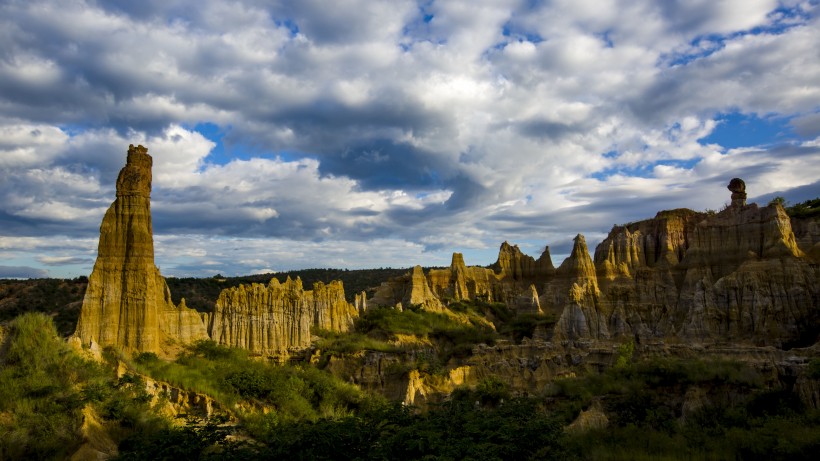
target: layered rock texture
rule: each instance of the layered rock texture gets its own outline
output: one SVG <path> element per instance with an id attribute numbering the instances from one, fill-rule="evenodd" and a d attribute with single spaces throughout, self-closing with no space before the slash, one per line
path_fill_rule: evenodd
<path id="1" fill-rule="evenodd" d="M 499 251 L 498 261 L 488 268 L 473 266 L 466 266 L 462 253 L 454 253 L 450 267 L 439 269 L 430 269 L 426 275 L 420 266 L 414 267 L 411 272 L 383 283 L 377 290 L 372 298 L 367 300 L 367 306 L 395 307 L 404 308 L 413 306 L 432 311 L 442 311 L 447 303 L 465 300 L 480 300 L 488 302 L 503 302 L 516 309 L 529 312 L 540 312 L 536 287 L 552 278 L 555 272 L 550 256 L 548 246 L 538 260 L 522 253 L 518 247 L 504 242 Z"/>
<path id="2" fill-rule="evenodd" d="M 96 343 L 101 346 L 111 345 L 129 351 L 162 353 L 172 343 L 183 343 L 208 338 L 204 325 L 196 311 L 173 304 L 168 287 L 155 264 L 150 204 L 152 158 L 147 153 L 147 148 L 131 145 L 128 150 L 126 166 L 120 171 L 116 185 L 116 199 L 105 214 L 101 225 L 97 259 L 90 277 L 75 335 L 85 345 Z"/>
<path id="3" fill-rule="evenodd" d="M 310 327 L 345 332 L 359 312 L 346 301 L 341 282 L 319 283 L 310 290 L 303 290 L 301 280 L 288 280 L 281 285 L 275 278 L 267 285 L 256 284 L 227 289 L 220 296 L 214 312 L 204 316 L 187 307 L 183 298 L 178 306 L 173 304 L 167 284 L 155 264 L 150 206 L 152 160 L 144 146 L 131 146 L 128 151 L 127 163 L 118 176 L 116 199 L 104 216 L 101 226 L 97 260 L 89 280 L 74 338 L 93 350 L 110 345 L 127 352 L 152 352 L 165 356 L 173 356 L 180 345 L 210 338 L 222 344 L 246 348 L 257 354 L 280 357 L 293 350 L 310 346 Z"/>
<path id="4" fill-rule="evenodd" d="M 777 202 L 764 207 L 746 203 L 745 183 L 737 177 L 730 182 L 731 205 L 719 213 L 700 213 L 685 208 L 660 212 L 653 218 L 613 228 L 591 257 L 583 235 L 576 236 L 572 253 L 556 270 L 552 264 L 548 246 L 537 260 L 522 253 L 518 247 L 505 242 L 500 246 L 498 260 L 488 268 L 466 266 L 461 254 L 455 253 L 450 268 L 432 269 L 425 276 L 419 267 L 403 277 L 386 282 L 368 302 L 368 306 L 405 306 L 409 303 L 433 311 L 460 300 L 502 302 L 517 312 L 551 313 L 557 321 L 551 336 L 560 341 L 633 339 L 641 342 L 675 338 L 687 341 L 790 347 L 815 343 L 820 329 L 820 226 L 817 219 L 791 219 Z"/>
<path id="5" fill-rule="evenodd" d="M 220 344 L 247 349 L 256 354 L 277 358 L 285 356 L 291 351 L 307 348 L 311 342 L 311 328 L 343 332 L 349 330 L 358 314 L 358 309 L 346 302 L 342 282 L 336 281 L 327 284 L 315 283 L 312 290 L 304 290 L 300 279 L 292 280 L 288 278 L 283 284 L 274 278 L 268 285 L 258 284 L 242 285 L 224 290 L 217 301 L 214 313 L 208 316 L 208 330 L 213 340 Z"/>
<path id="6" fill-rule="evenodd" d="M 652 219 L 615 227 L 595 251 L 594 268 L 585 263 L 569 276 L 573 283 L 569 297 L 562 300 L 560 291 L 541 303 L 561 312 L 562 317 L 556 328 L 556 336 L 564 339 L 633 337 L 640 341 L 675 337 L 689 341 L 785 347 L 815 343 L 820 325 L 820 275 L 816 261 L 800 249 L 785 210 L 778 203 L 763 207 L 745 202 L 745 188 L 740 180 L 733 180 L 729 187 L 732 192 L 732 205 L 717 214 L 699 213 L 685 209 L 662 212 Z M 806 247 L 810 246 L 811 232 L 807 230 Z"/>
<path id="7" fill-rule="evenodd" d="M 299 279 L 241 286 L 222 291 L 214 312 L 203 316 L 181 304 L 174 306 L 167 286 L 154 262 L 150 201 L 152 160 L 143 146 L 129 146 L 126 165 L 117 178 L 116 198 L 101 223 L 98 257 L 90 278 L 74 338 L 88 346 L 115 346 L 124 350 L 173 355 L 174 345 L 210 338 L 221 344 L 245 348 L 261 356 L 280 357 L 311 345 L 311 328 L 346 332 L 360 313 L 374 307 L 411 308 L 445 313 L 449 304 L 467 300 L 502 303 L 518 313 L 551 315 L 556 323 L 552 331 L 542 330 L 537 335 L 568 344 L 583 340 L 632 340 L 649 343 L 672 339 L 690 342 L 785 347 L 804 346 L 816 343 L 820 329 L 820 232 L 817 219 L 791 219 L 777 202 L 764 207 L 746 203 L 745 183 L 737 177 L 730 182 L 731 205 L 719 213 L 701 213 L 686 209 L 659 212 L 654 218 L 614 227 L 591 257 L 583 235 L 576 236 L 572 253 L 556 270 L 547 247 L 537 260 L 522 253 L 517 246 L 503 242 L 496 262 L 488 267 L 467 266 L 461 253 L 454 253 L 450 267 L 426 271 L 417 266 L 403 276 L 383 283 L 369 300 L 364 292 L 356 295 L 354 304 L 347 303 L 341 282 L 318 283 L 306 291 Z"/>

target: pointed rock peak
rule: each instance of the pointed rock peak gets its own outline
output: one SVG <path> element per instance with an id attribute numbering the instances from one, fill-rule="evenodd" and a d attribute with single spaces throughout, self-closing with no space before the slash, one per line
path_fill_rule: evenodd
<path id="1" fill-rule="evenodd" d="M 291 288 L 298 290 L 302 290 L 303 288 L 303 283 L 300 277 L 297 276 L 296 278 L 292 280 L 289 276 L 285 284 L 291 286 Z"/>
<path id="2" fill-rule="evenodd" d="M 168 353 L 163 346 L 168 341 L 180 343 L 207 338 L 205 327 L 197 313 L 187 308 L 184 301 L 174 307 L 166 281 L 155 264 L 150 206 L 152 160 L 145 147 L 131 145 L 128 150 L 126 164 L 120 171 L 116 184 L 116 198 L 106 212 L 101 223 L 97 256 L 84 297 L 75 335 L 85 345 L 95 343 L 103 347 L 114 346 L 126 351 Z"/>
<path id="3" fill-rule="evenodd" d="M 574 239 L 574 246 L 570 258 L 576 258 L 580 255 L 588 255 L 588 249 L 586 243 L 585 238 L 582 234 L 578 234 Z"/>
<path id="4" fill-rule="evenodd" d="M 578 234 L 574 240 L 574 245 L 571 254 L 561 265 L 557 270 L 566 276 L 588 278 L 595 278 L 595 272 L 593 263 L 586 244 L 583 234 Z"/>
<path id="5" fill-rule="evenodd" d="M 418 277 L 424 277 L 423 268 L 419 265 L 417 265 L 413 267 L 412 272 L 412 276 L 413 278 Z"/>
<path id="6" fill-rule="evenodd" d="M 126 166 L 121 169 L 116 184 L 116 196 L 133 196 L 150 197 L 152 177 L 152 158 L 147 152 L 147 148 L 140 145 L 136 147 L 130 144 L 127 156 Z"/>
<path id="7" fill-rule="evenodd" d="M 549 267 L 554 267 L 552 262 L 551 257 L 549 246 L 546 246 L 544 250 L 540 256 L 539 257 L 537 261 L 539 264 L 548 266 Z"/>

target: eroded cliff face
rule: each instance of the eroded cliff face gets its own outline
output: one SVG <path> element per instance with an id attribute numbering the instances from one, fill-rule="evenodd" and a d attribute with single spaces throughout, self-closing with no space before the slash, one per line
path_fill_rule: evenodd
<path id="1" fill-rule="evenodd" d="M 537 260 L 522 253 L 518 247 L 505 242 L 501 245 L 497 262 L 489 268 L 473 266 L 466 266 L 462 253 L 454 253 L 450 267 L 442 269 L 432 269 L 425 275 L 421 267 L 417 266 L 408 274 L 384 282 L 376 291 L 373 297 L 361 304 L 376 307 L 401 307 L 418 306 L 425 310 L 438 311 L 445 309 L 448 303 L 458 301 L 480 300 L 488 302 L 502 302 L 517 310 L 524 312 L 539 313 L 541 309 L 538 300 L 538 287 L 554 277 L 556 271 L 552 263 L 548 246 Z"/>
<path id="2" fill-rule="evenodd" d="M 175 343 L 184 343 L 207 338 L 204 325 L 196 311 L 173 304 L 168 287 L 155 264 L 150 204 L 152 158 L 147 153 L 147 148 L 131 145 L 128 150 L 126 166 L 120 171 L 117 181 L 116 199 L 107 211 L 101 225 L 97 259 L 90 277 L 75 335 L 87 346 L 94 342 L 101 346 L 115 346 L 125 351 L 152 352 L 164 355 L 166 350 Z"/>
<path id="3" fill-rule="evenodd" d="M 490 302 L 498 299 L 498 277 L 492 270 L 474 266 L 466 266 L 462 253 L 454 253 L 450 267 L 446 269 L 431 270 L 428 275 L 432 291 L 441 299 L 458 301 L 465 300 L 482 299 Z"/>
<path id="4" fill-rule="evenodd" d="M 791 227 L 791 221 L 782 206 L 775 204 L 764 207 L 745 203 L 745 195 L 733 190 L 732 205 L 714 215 L 684 210 L 661 212 L 653 219 L 615 227 L 595 251 L 594 270 L 599 288 L 596 294 L 588 264 L 577 265 L 574 277 L 582 279 L 587 283 L 558 283 L 565 275 L 560 267 L 553 285 L 547 284 L 542 304 L 561 309 L 561 320 L 556 327 L 556 337 L 567 339 L 589 338 L 600 339 L 625 337 L 646 340 L 677 338 L 689 341 L 716 343 L 726 342 L 783 347 L 814 344 L 820 324 L 820 274 L 818 267 L 800 247 Z M 803 245 L 813 246 L 810 228 L 804 231 Z"/>
<path id="5" fill-rule="evenodd" d="M 363 306 L 367 305 L 402 309 L 410 307 L 418 307 L 424 310 L 439 312 L 444 310 L 444 306 L 439 298 L 432 290 L 421 266 L 415 266 L 409 273 L 382 283 L 375 293 L 372 299 L 358 302 Z"/>
<path id="6" fill-rule="evenodd" d="M 510 279 L 518 281 L 532 281 L 536 280 L 543 281 L 551 277 L 555 272 L 555 268 L 552 263 L 549 251 L 549 247 L 546 247 L 543 253 L 537 260 L 530 256 L 523 253 L 517 245 L 511 245 L 506 241 L 502 243 L 497 260 L 491 267 L 499 274 L 501 279 Z"/>
<path id="7" fill-rule="evenodd" d="M 336 281 L 327 284 L 315 283 L 312 290 L 304 290 L 300 279 L 292 280 L 288 278 L 283 284 L 274 278 L 268 285 L 260 284 L 241 285 L 223 290 L 217 300 L 214 312 L 207 317 L 210 337 L 219 344 L 247 349 L 253 353 L 278 359 L 286 357 L 290 352 L 309 347 L 311 342 L 311 327 L 343 332 L 349 330 L 358 314 L 358 309 L 346 302 L 342 282 Z"/>
<path id="8" fill-rule="evenodd" d="M 575 237 L 572 253 L 557 270 L 555 278 L 545 286 L 542 305 L 559 317 L 554 332 L 556 339 L 561 340 L 593 337 L 603 339 L 610 337 L 607 319 L 608 310 L 606 305 L 602 302 L 594 264 L 591 258 L 583 235 L 579 234 Z"/>

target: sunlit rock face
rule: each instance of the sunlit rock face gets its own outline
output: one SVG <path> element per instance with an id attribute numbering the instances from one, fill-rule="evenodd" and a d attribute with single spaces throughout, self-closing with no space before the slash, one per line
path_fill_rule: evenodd
<path id="1" fill-rule="evenodd" d="M 736 178 L 730 185 L 733 203 L 720 213 L 706 214 L 684 209 L 660 212 L 655 218 L 613 228 L 607 238 L 596 248 L 594 261 L 595 289 L 592 276 L 585 264 L 575 263 L 569 281 L 561 266 L 556 273 L 556 281 L 547 285 L 541 302 L 562 315 L 556 329 L 556 338 L 574 339 L 583 338 L 600 339 L 624 337 L 646 340 L 677 337 L 683 340 L 714 343 L 727 342 L 779 346 L 813 343 L 820 324 L 820 273 L 816 264 L 800 247 L 813 248 L 814 224 L 804 222 L 800 241 L 794 235 L 789 217 L 779 203 L 760 208 L 757 204 L 746 204 L 745 185 Z"/>
<path id="2" fill-rule="evenodd" d="M 120 171 L 117 181 L 116 199 L 107 211 L 101 225 L 97 259 L 90 277 L 75 335 L 87 346 L 93 341 L 101 346 L 114 346 L 126 351 L 151 352 L 162 354 L 174 343 L 184 343 L 207 338 L 204 324 L 197 312 L 182 305 L 176 306 L 172 303 L 169 289 L 155 264 L 150 204 L 152 158 L 144 147 L 131 145 L 128 150 L 126 166 Z"/>
<path id="3" fill-rule="evenodd" d="M 283 283 L 274 278 L 268 285 L 260 284 L 241 285 L 223 290 L 216 303 L 214 313 L 208 316 L 208 330 L 213 340 L 227 346 L 244 348 L 256 354 L 277 358 L 285 357 L 290 352 L 311 346 L 311 328 L 343 332 L 349 330 L 358 314 L 356 307 L 346 302 L 342 282 L 336 281 L 327 284 L 315 283 L 312 290 L 304 290 L 300 279 L 293 280 L 289 278 Z"/>
<path id="4" fill-rule="evenodd" d="M 546 247 L 543 253 L 537 260 L 532 257 L 521 252 L 517 245 L 511 245 L 506 241 L 502 243 L 497 260 L 491 267 L 498 273 L 501 279 L 509 279 L 519 281 L 545 280 L 550 277 L 555 273 L 555 269 L 552 263 L 549 251 L 549 247 Z"/>

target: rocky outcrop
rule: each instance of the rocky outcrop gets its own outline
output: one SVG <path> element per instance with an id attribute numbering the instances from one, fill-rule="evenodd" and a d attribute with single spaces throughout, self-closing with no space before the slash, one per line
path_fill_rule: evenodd
<path id="1" fill-rule="evenodd" d="M 382 283 L 371 299 L 363 302 L 364 305 L 384 307 L 392 307 L 402 309 L 410 307 L 415 307 L 436 312 L 441 311 L 445 308 L 439 298 L 431 289 L 421 266 L 415 266 L 410 272 Z"/>
<path id="2" fill-rule="evenodd" d="M 605 339 L 609 337 L 608 319 L 604 304 L 600 302 L 601 295 L 598 285 L 595 267 L 589 253 L 584 236 L 579 233 L 574 240 L 574 245 L 571 254 L 561 265 L 557 270 L 555 279 L 546 286 L 544 296 L 545 304 L 551 306 L 552 311 L 560 315 L 555 328 L 555 338 L 564 340 L 568 339 L 591 338 Z"/>
<path id="3" fill-rule="evenodd" d="M 582 410 L 577 418 L 565 428 L 566 431 L 572 433 L 580 433 L 587 432 L 591 430 L 599 430 L 607 428 L 609 424 L 609 420 L 604 412 L 600 402 L 596 400 L 587 410 Z"/>
<path id="4" fill-rule="evenodd" d="M 513 305 L 511 306 L 515 312 L 519 313 L 538 314 L 542 314 L 544 313 L 540 305 L 539 296 L 535 285 L 530 285 L 529 289 L 521 293 L 516 299 Z"/>
<path id="5" fill-rule="evenodd" d="M 537 260 L 528 255 L 522 253 L 517 245 L 511 245 L 505 241 L 500 247 L 497 261 L 491 267 L 499 274 L 501 279 L 510 279 L 518 281 L 545 281 L 554 274 L 555 269 L 552 263 L 549 251 L 549 247 L 546 247 L 543 253 Z"/>
<path id="6" fill-rule="evenodd" d="M 439 269 L 432 269 L 425 275 L 421 267 L 416 267 L 409 273 L 382 283 L 373 296 L 365 304 L 373 306 L 394 307 L 416 305 L 426 310 L 440 311 L 452 302 L 478 300 L 489 302 L 502 302 L 513 308 L 526 312 L 540 312 L 537 290 L 542 285 L 553 278 L 555 273 L 548 246 L 537 260 L 521 252 L 518 246 L 505 242 L 500 246 L 498 260 L 489 268 L 474 266 L 466 266 L 462 253 L 454 253 L 450 267 Z"/>
<path id="7" fill-rule="evenodd" d="M 176 343 L 184 343 L 207 338 L 204 325 L 196 311 L 173 304 L 168 287 L 155 264 L 150 204 L 152 158 L 147 153 L 147 148 L 131 145 L 128 150 L 126 166 L 120 171 L 116 185 L 116 199 L 106 213 L 101 224 L 98 254 L 87 288 L 75 334 L 86 347 L 94 341 L 101 346 L 114 346 L 125 351 L 154 352 L 163 355 Z"/>
<path id="8" fill-rule="evenodd" d="M 815 262 L 820 262 L 820 218 L 816 217 L 814 218 L 791 218 L 790 221 L 795 238 L 799 249 L 811 259 Z"/>
<path id="9" fill-rule="evenodd" d="M 431 290 L 421 267 L 417 265 L 413 269 L 410 275 L 409 284 L 401 302 L 405 306 L 420 306 L 422 309 L 430 311 L 439 311 L 443 310 L 443 305 Z"/>
<path id="10" fill-rule="evenodd" d="M 681 209 L 662 212 L 652 219 L 615 227 L 595 251 L 594 268 L 577 241 L 572 255 L 556 272 L 555 279 L 546 285 L 541 300 L 542 307 L 562 316 L 556 326 L 556 337 L 563 339 L 602 339 L 624 337 L 643 339 L 676 337 L 690 341 L 707 342 L 731 342 L 758 345 L 787 346 L 814 343 L 820 330 L 820 270 L 801 249 L 791 227 L 791 222 L 783 207 L 776 203 L 763 207 L 745 202 L 745 186 L 734 180 L 729 188 L 732 192 L 732 205 L 716 215 Z M 803 240 L 806 247 L 812 238 L 808 229 Z"/>
<path id="11" fill-rule="evenodd" d="M 459 301 L 479 299 L 487 301 L 494 301 L 500 297 L 498 278 L 493 270 L 481 267 L 466 266 L 462 253 L 454 253 L 450 267 L 445 269 L 438 269 L 430 270 L 428 276 L 432 290 L 440 299 Z"/>
<path id="12" fill-rule="evenodd" d="M 342 282 L 336 281 L 327 284 L 315 283 L 312 290 L 304 290 L 300 279 L 292 280 L 288 278 L 283 284 L 274 278 L 268 285 L 260 284 L 241 285 L 223 290 L 217 300 L 214 313 L 208 316 L 208 330 L 212 339 L 219 344 L 244 348 L 254 353 L 274 358 L 284 358 L 291 351 L 307 348 L 311 342 L 311 327 L 333 331 L 348 331 L 358 314 L 355 307 L 346 302 Z"/>

